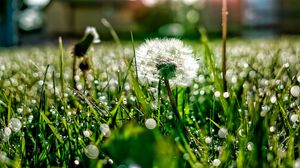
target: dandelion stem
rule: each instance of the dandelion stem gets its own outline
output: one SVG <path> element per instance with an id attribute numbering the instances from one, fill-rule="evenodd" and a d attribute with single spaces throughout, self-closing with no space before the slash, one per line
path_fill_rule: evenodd
<path id="1" fill-rule="evenodd" d="M 74 89 L 76 89 L 77 91 L 76 84 L 76 80 L 75 79 L 77 68 L 76 69 L 77 60 L 76 56 L 73 56 L 73 62 L 72 71 L 73 85 Z"/>
<path id="2" fill-rule="evenodd" d="M 173 95 L 171 89 L 169 82 L 169 81 L 168 79 L 164 79 L 164 80 L 166 87 L 168 95 L 171 105 L 173 109 L 173 111 L 175 114 L 178 120 L 180 120 L 180 115 L 176 105 L 176 103 Z"/>
<path id="3" fill-rule="evenodd" d="M 227 0 L 223 0 L 222 9 L 222 37 L 223 41 L 222 42 L 222 68 L 223 84 L 223 88 L 224 92 L 227 91 L 227 87 L 226 74 L 226 47 L 227 31 L 227 17 L 228 13 L 227 8 Z"/>

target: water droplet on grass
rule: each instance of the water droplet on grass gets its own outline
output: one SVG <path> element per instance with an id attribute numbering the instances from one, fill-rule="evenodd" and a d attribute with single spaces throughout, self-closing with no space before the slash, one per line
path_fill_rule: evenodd
<path id="1" fill-rule="evenodd" d="M 210 144 L 212 142 L 212 138 L 208 136 L 205 138 L 205 143 Z"/>
<path id="2" fill-rule="evenodd" d="M 145 123 L 146 128 L 150 129 L 154 129 L 155 128 L 157 124 L 155 120 L 152 118 L 150 118 L 146 120 Z"/>
<path id="3" fill-rule="evenodd" d="M 292 96 L 297 97 L 300 95 L 300 87 L 296 85 L 296 86 L 291 87 L 290 92 L 292 95 Z"/>
<path id="4" fill-rule="evenodd" d="M 220 138 L 226 138 L 228 133 L 228 130 L 226 128 L 222 127 L 220 130 L 219 128 L 218 135 Z"/>
<path id="5" fill-rule="evenodd" d="M 11 129 L 9 127 L 5 127 L 3 132 L 5 136 L 9 137 L 11 134 Z"/>
<path id="6" fill-rule="evenodd" d="M 111 134 L 109 126 L 106 124 L 101 124 L 100 127 L 100 129 L 104 137 L 106 137 L 110 136 L 110 132 Z"/>
<path id="7" fill-rule="evenodd" d="M 21 129 L 22 125 L 19 119 L 15 118 L 11 118 L 10 122 L 9 123 L 9 127 L 13 130 L 11 131 L 17 132 Z"/>
<path id="8" fill-rule="evenodd" d="M 214 165 L 212 166 L 218 167 L 221 163 L 222 162 L 218 159 L 214 159 L 212 164 Z"/>
<path id="9" fill-rule="evenodd" d="M 97 146 L 91 144 L 87 146 L 84 150 L 85 153 L 88 158 L 92 159 L 96 159 L 97 158 L 99 154 L 99 150 L 98 150 Z"/>

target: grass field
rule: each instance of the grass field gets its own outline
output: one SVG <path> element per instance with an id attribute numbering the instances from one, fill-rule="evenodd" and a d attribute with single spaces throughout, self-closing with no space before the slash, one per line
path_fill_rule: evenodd
<path id="1" fill-rule="evenodd" d="M 175 83 L 171 84 L 172 91 L 180 117 L 177 118 L 168 96 L 168 91 L 164 83 L 157 84 L 140 82 L 137 78 L 134 49 L 140 45 L 127 42 L 123 44 L 105 42 L 95 45 L 88 52 L 87 56 L 91 63 L 88 71 L 77 70 L 75 78 L 77 89 L 74 89 L 72 79 L 72 46 L 25 47 L 0 50 L 0 167 L 116 167 L 120 168 L 175 167 L 300 167 L 300 138 L 299 134 L 300 96 L 300 37 L 284 37 L 272 39 L 231 39 L 228 43 L 227 73 L 228 91 L 222 92 L 221 61 L 221 41 L 208 43 L 205 37 L 202 41 L 184 42 L 192 46 L 194 55 L 199 65 L 197 75 L 189 85 L 183 87 Z"/>

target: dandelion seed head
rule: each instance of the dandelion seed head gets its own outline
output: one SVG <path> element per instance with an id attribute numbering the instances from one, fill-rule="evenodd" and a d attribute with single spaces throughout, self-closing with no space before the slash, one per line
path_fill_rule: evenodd
<path id="1" fill-rule="evenodd" d="M 142 44 L 136 51 L 136 57 L 138 68 L 138 75 L 142 82 L 152 82 L 157 83 L 161 77 L 169 79 L 171 83 L 177 83 L 175 84 L 186 86 L 190 84 L 192 80 L 196 77 L 199 66 L 195 59 L 194 59 L 191 47 L 187 46 L 181 41 L 177 39 L 172 38 L 170 39 L 155 39 L 149 40 Z"/>
<path id="2" fill-rule="evenodd" d="M 291 86 L 290 93 L 293 95 L 291 96 L 298 97 L 300 94 L 300 87 L 296 85 L 292 87 Z"/>
<path id="3" fill-rule="evenodd" d="M 297 78 L 297 80 L 300 84 L 300 74 Z"/>
<path id="4" fill-rule="evenodd" d="M 155 120 L 152 118 L 150 118 L 146 120 L 145 123 L 146 128 L 150 129 L 154 129 L 155 128 L 157 124 Z"/>

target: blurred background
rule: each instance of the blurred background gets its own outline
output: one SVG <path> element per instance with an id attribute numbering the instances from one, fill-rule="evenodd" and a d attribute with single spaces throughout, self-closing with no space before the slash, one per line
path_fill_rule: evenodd
<path id="1" fill-rule="evenodd" d="M 141 39 L 153 37 L 177 37 L 185 39 L 199 39 L 198 28 L 201 26 L 205 28 L 211 37 L 221 38 L 221 10 L 222 0 L 0 0 L 0 47 L 6 47 L 20 45 L 45 44 L 57 41 L 57 36 L 63 36 L 63 38 L 72 40 L 80 38 L 86 26 L 95 26 L 99 32 L 101 40 L 111 40 L 109 32 L 101 23 L 101 18 L 106 18 L 112 25 L 122 39 L 130 39 L 130 32 L 133 32 L 135 39 Z M 266 37 L 279 36 L 285 34 L 300 34 L 300 0 L 228 0 L 229 15 L 229 19 L 228 29 L 229 37 Z"/>

